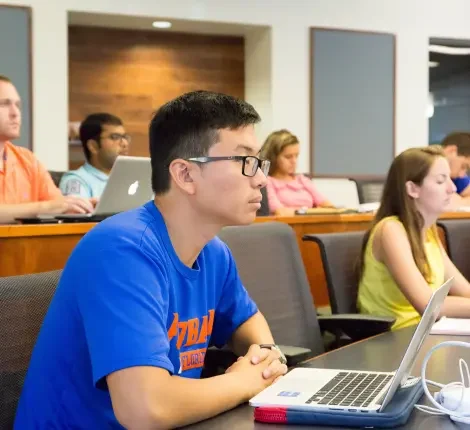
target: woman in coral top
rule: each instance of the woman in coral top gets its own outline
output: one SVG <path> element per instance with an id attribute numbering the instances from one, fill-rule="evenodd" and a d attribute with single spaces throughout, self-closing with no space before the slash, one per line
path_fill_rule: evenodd
<path id="1" fill-rule="evenodd" d="M 261 151 L 261 157 L 267 159 L 271 162 L 267 186 L 267 192 L 270 211 L 272 214 L 282 216 L 291 216 L 295 214 L 295 211 L 303 208 L 326 207 L 334 206 L 320 194 L 310 179 L 303 175 L 296 174 L 297 162 L 299 151 L 299 142 L 296 136 L 295 136 L 287 130 L 283 129 L 274 132 L 269 135 L 264 144 Z"/>

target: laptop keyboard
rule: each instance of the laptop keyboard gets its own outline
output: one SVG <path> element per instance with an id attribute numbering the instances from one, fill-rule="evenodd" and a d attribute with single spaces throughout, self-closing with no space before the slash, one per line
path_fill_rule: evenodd
<path id="1" fill-rule="evenodd" d="M 379 374 L 373 374 L 365 372 L 340 372 L 309 399 L 305 402 L 308 404 L 314 403 L 320 405 L 352 407 L 366 407 L 370 405 L 375 398 L 390 380 L 392 379 L 393 375 Z"/>

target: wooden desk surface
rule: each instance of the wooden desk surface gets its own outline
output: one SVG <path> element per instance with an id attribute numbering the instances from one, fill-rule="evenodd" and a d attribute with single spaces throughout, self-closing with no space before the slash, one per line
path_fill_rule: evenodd
<path id="1" fill-rule="evenodd" d="M 70 254 L 82 236 L 93 227 L 96 223 L 67 223 L 63 224 L 15 225 L 6 225 L 0 226 L 0 276 L 9 276 L 55 270 L 63 268 Z M 368 230 L 374 217 L 370 214 L 330 214 L 328 215 L 299 215 L 291 217 L 258 217 L 255 222 L 262 222 L 279 221 L 291 225 L 295 232 L 314 300 L 316 306 L 325 306 L 329 304 L 325 278 L 319 250 L 315 243 L 301 241 L 304 234 L 358 231 Z M 455 219 L 470 218 L 470 213 L 460 212 L 443 215 L 442 219 Z"/>
<path id="2" fill-rule="evenodd" d="M 306 366 L 318 368 L 381 371 L 393 371 L 397 369 L 414 331 L 415 326 L 401 330 L 387 333 L 322 355 L 310 361 Z M 184 428 L 195 430 L 235 429 L 240 430 L 281 430 L 298 430 L 303 427 L 297 425 L 265 424 L 255 423 L 253 419 L 253 408 L 246 404 L 216 417 Z M 426 376 L 431 380 L 444 383 L 460 380 L 458 359 L 462 358 L 470 364 L 470 350 L 466 348 L 445 348 L 436 352 L 432 359 L 429 363 Z M 398 430 L 403 429 L 449 430 L 460 428 L 447 417 L 428 415 L 414 409 L 409 420 L 404 426 L 397 427 Z M 459 340 L 470 343 L 470 336 L 458 337 L 429 336 L 424 343 L 413 368 L 412 375 L 419 376 L 422 363 L 425 356 L 432 346 L 436 345 L 446 340 Z M 337 427 L 315 426 L 314 428 L 320 430 L 340 429 Z M 423 396 L 419 403 L 429 404 Z"/>
<path id="3" fill-rule="evenodd" d="M 366 213 L 362 214 L 344 214 L 312 215 L 298 215 L 290 217 L 270 216 L 258 217 L 255 222 L 281 221 L 291 225 L 302 224 L 311 224 L 334 223 L 347 223 L 370 222 L 374 219 L 374 215 L 370 213 Z M 444 219 L 466 219 L 470 218 L 470 212 L 448 212 L 450 213 L 445 213 L 439 218 Z"/>
<path id="4" fill-rule="evenodd" d="M 0 238 L 36 237 L 39 236 L 55 236 L 74 235 L 79 234 L 83 235 L 91 229 L 96 223 L 68 223 L 66 224 L 51 224 L 29 225 L 4 225 L 0 226 Z"/>
<path id="5" fill-rule="evenodd" d="M 97 223 L 64 223 L 60 224 L 0 225 L 0 238 L 6 238 L 36 236 L 48 236 L 84 234 L 90 230 Z M 293 227 L 298 225 L 347 224 L 343 226 L 338 226 L 338 228 L 347 231 L 351 228 L 348 224 L 369 223 L 373 220 L 373 215 L 369 214 L 341 214 L 337 215 L 299 215 L 290 217 L 268 216 L 256 218 L 255 222 L 267 222 L 278 221 L 286 223 Z M 470 218 L 470 213 L 461 212 L 455 213 L 447 213 L 442 215 L 441 219 L 466 219 Z"/>

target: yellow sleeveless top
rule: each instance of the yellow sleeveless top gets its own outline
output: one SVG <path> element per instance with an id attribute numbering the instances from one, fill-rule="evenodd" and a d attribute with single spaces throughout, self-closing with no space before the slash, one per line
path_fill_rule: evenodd
<path id="1" fill-rule="evenodd" d="M 403 294 L 394 280 L 387 267 L 381 262 L 375 259 L 372 250 L 372 245 L 375 233 L 380 225 L 387 220 L 393 220 L 405 228 L 396 216 L 385 218 L 378 223 L 372 231 L 365 249 L 364 268 L 364 273 L 359 285 L 357 304 L 360 313 L 382 316 L 392 316 L 396 318 L 396 321 L 392 328 L 394 330 L 413 325 L 418 323 L 420 319 L 420 315 L 409 302 Z M 427 233 L 427 239 L 425 243 L 425 251 L 430 267 L 432 275 L 432 282 L 428 285 L 434 292 L 444 281 L 445 275 L 444 264 L 439 244 L 439 239 L 431 227 Z"/>

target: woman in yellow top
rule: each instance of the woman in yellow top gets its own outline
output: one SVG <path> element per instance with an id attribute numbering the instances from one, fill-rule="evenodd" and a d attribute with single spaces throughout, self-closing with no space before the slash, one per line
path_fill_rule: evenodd
<path id="1" fill-rule="evenodd" d="M 370 231 L 366 234 L 359 268 L 360 278 L 357 307 L 361 313 L 396 317 L 396 322 L 391 329 L 398 329 L 418 323 L 433 291 L 439 287 L 448 277 L 455 276 L 450 292 L 441 309 L 441 315 L 470 318 L 470 285 L 450 260 L 439 239 L 436 226 L 437 219 L 447 208 L 455 191 L 455 187 L 450 177 L 450 169 L 441 147 L 434 146 L 408 149 L 395 158 L 388 173 L 381 203 Z"/>

